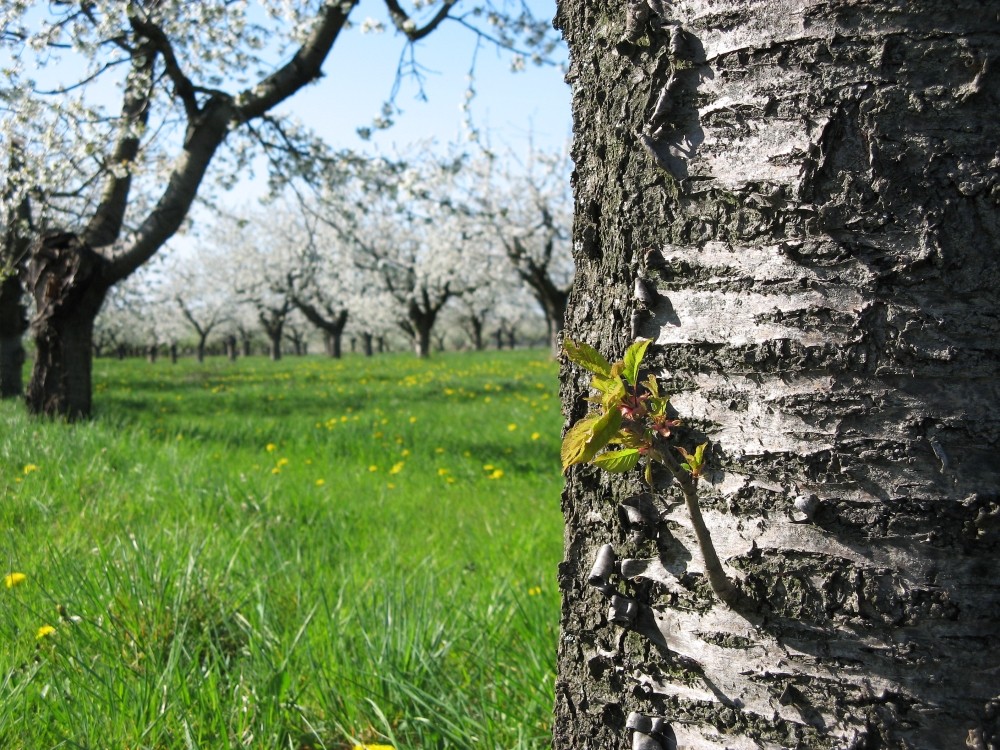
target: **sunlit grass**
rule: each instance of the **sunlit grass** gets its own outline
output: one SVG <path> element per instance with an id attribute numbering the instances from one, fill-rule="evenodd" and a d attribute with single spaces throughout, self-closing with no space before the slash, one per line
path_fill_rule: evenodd
<path id="1" fill-rule="evenodd" d="M 5 748 L 94 747 L 163 748 L 351 748 L 360 744 L 420 748 L 468 747 L 523 748 L 548 746 L 559 603 L 553 579 L 561 548 L 558 451 L 560 421 L 555 364 L 543 353 L 445 355 L 424 363 L 400 354 L 373 358 L 212 361 L 204 363 L 96 362 L 96 420 L 70 427 L 27 419 L 19 403 L 0 404 L 0 575 L 8 576 L 0 590 L 0 746 Z"/>

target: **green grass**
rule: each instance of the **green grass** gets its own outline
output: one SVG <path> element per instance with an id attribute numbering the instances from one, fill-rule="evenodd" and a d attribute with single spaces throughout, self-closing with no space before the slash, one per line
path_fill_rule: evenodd
<path id="1" fill-rule="evenodd" d="M 16 571 L 28 577 L 14 588 L 0 587 L 0 747 L 15 750 L 54 748 L 268 748 L 349 748 L 364 742 L 404 748 L 541 748 L 549 744 L 558 612 L 555 571 L 561 552 L 558 397 L 555 364 L 541 352 L 445 354 L 424 363 L 404 354 L 333 361 L 320 358 L 165 363 L 96 361 L 94 421 L 70 426 L 28 419 L 20 403 L 0 403 L 0 575 Z M 37 639 L 43 624 L 56 630 Z"/>

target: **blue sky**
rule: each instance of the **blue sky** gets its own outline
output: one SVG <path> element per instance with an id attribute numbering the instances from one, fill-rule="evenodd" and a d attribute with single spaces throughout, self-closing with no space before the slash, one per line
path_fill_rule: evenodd
<path id="1" fill-rule="evenodd" d="M 359 138 L 356 128 L 370 124 L 390 96 L 404 39 L 388 30 L 380 34 L 362 34 L 359 28 L 365 17 L 383 18 L 384 0 L 364 0 L 351 16 L 354 27 L 338 40 L 324 67 L 324 79 L 298 94 L 283 110 L 295 113 L 303 122 L 325 136 L 333 147 L 388 150 L 432 138 L 443 144 L 460 137 L 463 114 L 460 110 L 468 84 L 467 77 L 476 47 L 475 35 L 454 23 L 447 23 L 417 45 L 417 61 L 428 70 L 424 84 L 427 102 L 418 100 L 419 89 L 414 81 L 405 79 L 394 103 L 403 110 L 390 129 L 376 133 L 368 143 Z M 523 72 L 511 73 L 511 56 L 483 43 L 476 56 L 475 83 L 476 96 L 470 101 L 474 125 L 490 135 L 492 146 L 524 147 L 531 132 L 537 147 L 561 148 L 571 131 L 570 96 L 561 67 L 527 64 Z M 538 18 L 551 19 L 555 12 L 555 0 L 529 0 L 529 5 Z M 563 46 L 557 53 L 561 60 L 566 59 Z"/>

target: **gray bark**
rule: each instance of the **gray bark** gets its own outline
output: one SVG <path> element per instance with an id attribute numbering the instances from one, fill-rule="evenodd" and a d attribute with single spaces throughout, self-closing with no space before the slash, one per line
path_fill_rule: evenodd
<path id="1" fill-rule="evenodd" d="M 683 748 L 991 748 L 1000 746 L 1000 659 L 995 643 L 1000 627 L 1000 468 L 995 460 L 1000 443 L 1000 266 L 1000 127 L 1000 10 L 977 1 L 885 3 L 872 0 L 646 0 L 613 8 L 593 0 L 563 0 L 557 19 L 570 46 L 576 142 L 574 254 L 578 271 L 566 318 L 567 333 L 618 359 L 635 334 L 655 340 L 647 359 L 670 380 L 674 404 L 692 435 L 711 440 L 711 473 L 701 489 L 703 514 L 723 564 L 743 596 L 734 607 L 719 602 L 709 590 L 689 517 L 674 489 L 663 486 L 646 495 L 638 473 L 611 476 L 585 466 L 570 470 L 564 495 L 565 557 L 559 576 L 563 595 L 554 748 Z M 570 421 L 585 414 L 588 377 L 568 364 L 562 371 L 564 408 Z M 599 549 L 608 542 L 614 551 L 608 582 L 633 605 L 586 584 Z"/>

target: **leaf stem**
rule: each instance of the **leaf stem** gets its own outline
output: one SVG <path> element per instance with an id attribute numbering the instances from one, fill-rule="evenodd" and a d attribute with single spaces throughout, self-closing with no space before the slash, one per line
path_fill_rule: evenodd
<path id="1" fill-rule="evenodd" d="M 714 593 L 727 604 L 733 605 L 738 601 L 739 593 L 736 587 L 725 573 L 715 549 L 710 532 L 706 525 L 698 503 L 696 482 L 688 473 L 683 470 L 671 454 L 657 450 L 650 453 L 650 457 L 658 461 L 669 470 L 680 486 L 702 556 L 709 583 Z"/>

